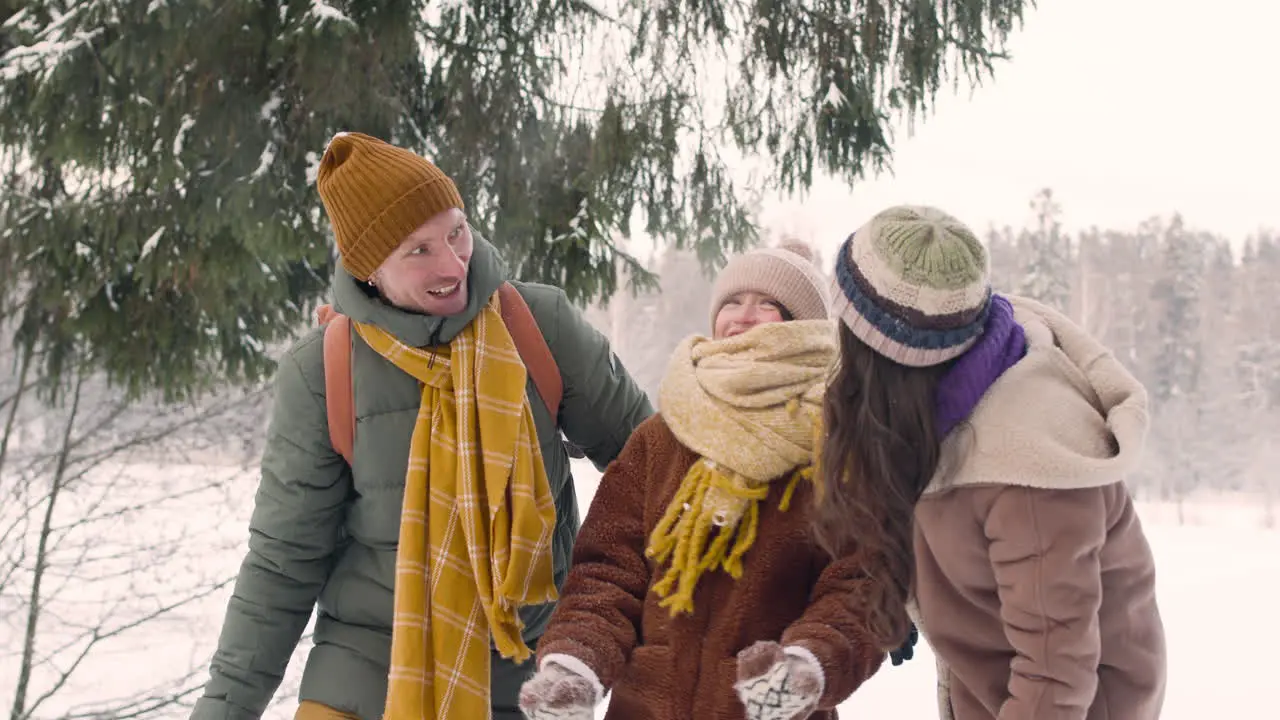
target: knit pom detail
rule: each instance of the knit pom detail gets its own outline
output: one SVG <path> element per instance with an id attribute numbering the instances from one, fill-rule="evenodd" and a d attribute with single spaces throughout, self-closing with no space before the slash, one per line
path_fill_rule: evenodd
<path id="1" fill-rule="evenodd" d="M 811 245 L 797 238 L 791 237 L 785 237 L 778 243 L 777 248 L 788 251 L 800 256 L 809 262 L 813 262 L 815 256 L 815 252 Z"/>

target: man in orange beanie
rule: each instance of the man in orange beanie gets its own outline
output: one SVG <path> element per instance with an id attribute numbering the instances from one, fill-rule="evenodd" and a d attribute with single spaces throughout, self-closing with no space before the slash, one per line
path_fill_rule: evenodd
<path id="1" fill-rule="evenodd" d="M 266 708 L 313 609 L 318 609 L 313 648 L 305 665 L 297 717 L 407 720 L 518 719 L 517 691 L 534 670 L 531 657 L 566 574 L 580 518 L 562 432 L 601 469 L 619 453 L 634 428 L 654 410 L 599 334 L 555 287 L 507 280 L 505 266 L 493 247 L 468 226 L 461 196 L 451 179 L 425 158 L 363 134 L 339 132 L 326 149 L 316 181 L 342 257 L 333 284 L 333 308 L 351 335 L 333 356 L 331 325 L 304 334 L 283 357 L 277 374 L 275 403 L 251 525 L 249 547 L 229 605 L 209 681 L 192 717 L 202 720 L 257 720 Z M 350 369 L 346 384 L 333 381 L 339 363 Z M 339 395 L 351 401 L 346 411 L 333 411 Z M 531 346 L 549 363 L 535 368 Z"/>

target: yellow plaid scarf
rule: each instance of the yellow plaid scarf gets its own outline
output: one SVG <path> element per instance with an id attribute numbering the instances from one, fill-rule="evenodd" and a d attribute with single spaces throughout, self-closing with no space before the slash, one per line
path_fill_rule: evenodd
<path id="1" fill-rule="evenodd" d="M 740 335 L 720 340 L 691 336 L 676 349 L 662 383 L 659 397 L 662 416 L 677 439 L 702 457 L 686 475 L 666 511 L 650 535 L 646 555 L 667 569 L 653 589 L 673 615 L 692 612 L 695 585 L 704 572 L 722 568 L 736 579 L 743 572 L 742 559 L 756 538 L 759 502 L 768 496 L 770 481 L 785 477 L 789 483 L 780 505 L 785 512 L 797 482 L 815 476 L 812 470 L 826 376 L 835 356 L 835 333 L 827 319 L 764 324 Z"/>
<path id="2" fill-rule="evenodd" d="M 355 323 L 356 330 L 370 347 L 422 383 L 421 405 L 412 436 L 397 553 L 391 659 L 385 720 L 438 720 L 484 718 L 490 715 L 490 635 L 501 655 L 523 663 L 532 653 L 522 639 L 518 606 L 555 601 L 551 546 L 555 510 L 526 393 L 526 371 L 500 314 L 496 293 L 478 316 L 443 349 L 410 348 L 376 326 Z"/>

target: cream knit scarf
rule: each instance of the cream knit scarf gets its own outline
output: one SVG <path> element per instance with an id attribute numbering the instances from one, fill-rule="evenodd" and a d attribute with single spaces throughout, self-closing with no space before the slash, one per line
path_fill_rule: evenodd
<path id="1" fill-rule="evenodd" d="M 676 349 L 660 389 L 660 412 L 678 441 L 702 457 L 687 474 L 665 514 L 652 533 L 646 553 L 660 565 L 671 561 L 668 570 L 653 588 L 673 614 L 692 611 L 694 586 L 704 572 L 721 567 L 736 579 L 742 572 L 741 558 L 755 539 L 759 502 L 768 496 L 770 481 L 786 477 L 790 483 L 781 505 L 786 511 L 795 482 L 810 475 L 826 377 L 835 356 L 835 336 L 829 320 L 809 320 L 765 324 L 734 337 L 714 341 L 698 335 L 688 338 Z"/>

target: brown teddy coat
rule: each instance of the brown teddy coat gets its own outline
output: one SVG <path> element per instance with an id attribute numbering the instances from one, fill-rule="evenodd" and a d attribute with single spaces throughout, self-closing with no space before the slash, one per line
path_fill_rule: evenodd
<path id="1" fill-rule="evenodd" d="M 866 581 L 853 558 L 832 559 L 813 545 L 806 522 L 811 490 L 805 482 L 798 486 L 787 512 L 779 507 L 787 483 L 771 483 L 770 495 L 760 506 L 759 534 L 745 558 L 745 574 L 737 581 L 721 570 L 704 574 L 695 590 L 693 614 L 672 618 L 650 589 L 662 573 L 644 553 L 648 537 L 698 455 L 679 443 L 660 415 L 652 416 L 637 429 L 619 457 L 606 471 L 575 546 L 573 566 L 549 628 L 538 644 L 539 659 L 563 653 L 586 664 L 610 692 L 607 720 L 742 720 L 745 712 L 733 687 L 737 677 L 736 653 L 759 641 L 771 640 L 807 649 L 821 664 L 826 686 L 813 720 L 836 720 L 835 707 L 879 669 L 885 655 L 868 640 L 857 599 L 859 586 Z"/>

